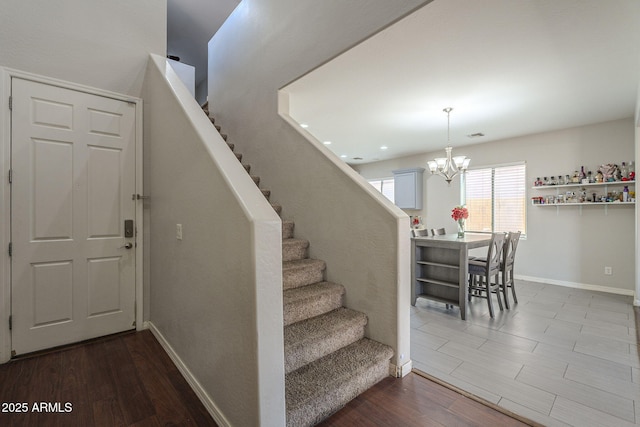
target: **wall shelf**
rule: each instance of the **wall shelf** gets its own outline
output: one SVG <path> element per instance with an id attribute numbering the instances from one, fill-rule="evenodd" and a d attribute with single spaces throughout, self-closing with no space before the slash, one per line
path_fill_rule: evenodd
<path id="1" fill-rule="evenodd" d="M 537 190 L 545 190 L 561 188 L 571 188 L 594 187 L 621 186 L 630 185 L 634 185 L 636 181 L 613 181 L 609 182 L 596 183 L 580 184 L 573 184 L 551 185 L 533 186 L 532 189 Z"/>
<path id="2" fill-rule="evenodd" d="M 533 186 L 532 189 L 537 191 L 544 190 L 555 192 L 556 198 L 562 193 L 561 189 L 576 190 L 583 190 L 587 192 L 601 188 L 607 193 L 608 187 L 614 187 L 621 188 L 625 186 L 631 187 L 635 186 L 635 181 L 613 181 L 609 182 L 580 184 L 569 184 L 553 185 Z M 605 207 L 605 216 L 609 206 L 616 207 L 635 206 L 635 201 L 624 202 L 620 201 L 604 202 L 567 202 L 565 201 L 549 203 L 536 203 L 533 199 L 544 199 L 541 197 L 534 197 L 532 200 L 532 206 L 539 207 L 556 207 L 559 212 L 559 208 L 570 207 L 578 207 L 581 215 L 583 206 L 592 207 Z"/>
<path id="3" fill-rule="evenodd" d="M 532 203 L 533 206 L 548 207 L 578 206 L 622 206 L 635 205 L 635 202 L 583 202 L 579 203 Z"/>

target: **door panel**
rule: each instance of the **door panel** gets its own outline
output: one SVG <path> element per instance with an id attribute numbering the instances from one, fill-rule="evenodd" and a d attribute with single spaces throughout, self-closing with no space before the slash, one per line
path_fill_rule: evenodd
<path id="1" fill-rule="evenodd" d="M 124 220 L 135 218 L 135 203 L 131 196 L 135 191 L 135 106 L 122 101 L 16 78 L 12 78 L 12 128 L 11 157 L 13 178 L 11 198 L 12 206 L 12 348 L 17 355 L 131 329 L 135 326 L 135 250 L 125 248 L 125 243 L 135 243 L 135 238 L 124 238 Z"/>
<path id="2" fill-rule="evenodd" d="M 119 237 L 120 233 L 120 227 L 124 219 L 120 214 L 121 210 L 120 203 L 122 199 L 121 189 L 122 183 L 118 176 L 110 180 L 104 180 L 105 176 L 113 175 L 112 171 L 118 171 L 122 162 L 122 150 L 92 146 L 87 148 L 89 152 L 88 161 L 88 212 L 89 238 Z"/>
<path id="3" fill-rule="evenodd" d="M 32 288 L 34 307 L 34 313 L 33 327 L 41 327 L 58 323 L 68 322 L 72 320 L 73 316 L 73 265 L 72 261 L 58 261 L 60 262 L 38 263 L 31 264 L 31 279 L 29 284 Z"/>

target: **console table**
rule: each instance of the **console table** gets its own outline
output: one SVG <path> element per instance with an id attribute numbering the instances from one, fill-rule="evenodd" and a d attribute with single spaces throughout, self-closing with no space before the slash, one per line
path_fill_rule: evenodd
<path id="1" fill-rule="evenodd" d="M 460 307 L 461 318 L 466 321 L 466 307 L 468 287 L 468 250 L 490 245 L 491 234 L 482 234 L 466 233 L 464 238 L 458 238 L 456 234 L 412 238 L 412 299 L 411 304 L 415 305 L 417 298 L 425 298 Z"/>

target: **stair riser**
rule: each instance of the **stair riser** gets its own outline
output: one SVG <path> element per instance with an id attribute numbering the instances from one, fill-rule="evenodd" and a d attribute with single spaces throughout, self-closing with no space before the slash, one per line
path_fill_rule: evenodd
<path id="1" fill-rule="evenodd" d="M 324 269 L 318 266 L 309 266 L 311 267 L 301 268 L 289 271 L 283 271 L 283 290 L 296 288 L 304 286 L 323 281 L 324 279 Z"/>
<path id="2" fill-rule="evenodd" d="M 325 294 L 312 298 L 299 301 L 289 304 L 285 304 L 283 311 L 284 311 L 284 326 L 313 317 L 324 314 L 341 307 L 342 305 L 342 294 L 334 293 L 329 294 Z"/>
<path id="3" fill-rule="evenodd" d="M 282 239 L 294 238 L 294 223 L 292 222 L 288 222 L 282 221 Z"/>
<path id="4" fill-rule="evenodd" d="M 307 247 L 299 245 L 287 245 L 283 244 L 283 248 L 282 259 L 284 261 L 289 261 L 302 259 L 307 258 Z"/>

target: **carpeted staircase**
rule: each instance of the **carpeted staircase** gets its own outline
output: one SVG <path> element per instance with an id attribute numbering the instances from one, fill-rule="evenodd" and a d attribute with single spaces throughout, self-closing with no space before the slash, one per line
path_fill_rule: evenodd
<path id="1" fill-rule="evenodd" d="M 342 285 L 324 281 L 325 261 L 308 258 L 309 241 L 294 238 L 294 222 L 282 219 L 283 292 L 286 407 L 288 427 L 313 426 L 338 410 L 351 400 L 387 376 L 393 351 L 390 347 L 363 337 L 368 317 L 362 313 L 343 307 L 342 302 L 345 289 Z M 280 216 L 283 207 L 275 203 L 270 203 Z M 260 189 L 269 201 L 271 190 Z M 259 188 L 260 178 L 252 175 L 252 179 Z M 242 163 L 249 174 L 251 165 Z M 228 142 L 228 146 L 233 151 L 235 145 Z M 243 155 L 235 153 L 241 163 Z M 210 118 L 217 130 L 222 129 Z M 206 105 L 203 110 L 209 116 Z M 226 135 L 220 134 L 227 141 Z"/>

